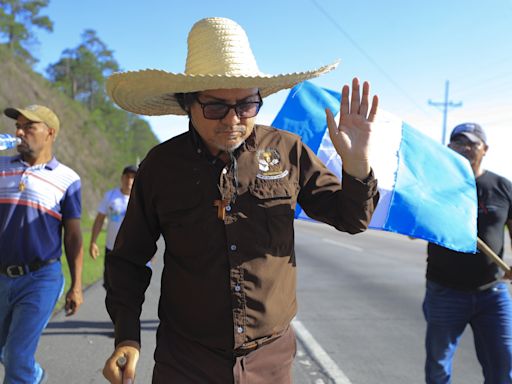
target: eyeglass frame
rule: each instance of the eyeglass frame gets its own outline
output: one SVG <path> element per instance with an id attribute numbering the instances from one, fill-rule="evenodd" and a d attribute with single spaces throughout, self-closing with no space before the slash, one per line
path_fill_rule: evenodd
<path id="1" fill-rule="evenodd" d="M 257 95 L 260 99 L 257 101 L 244 101 L 238 102 L 234 104 L 228 104 L 220 102 L 210 102 L 204 103 L 199 100 L 199 94 L 196 93 L 194 96 L 195 101 L 201 106 L 204 118 L 208 120 L 221 120 L 225 118 L 229 113 L 232 108 L 239 119 L 247 118 L 251 118 L 257 116 L 262 105 L 263 105 L 263 101 L 260 94 L 259 89 Z M 204 109 L 210 105 L 222 105 L 227 108 L 224 115 L 217 117 L 212 118 L 207 116 Z M 256 111 L 254 115 L 250 116 L 241 116 L 237 108 L 245 104 L 257 104 Z M 251 97 L 256 95 L 249 95 L 246 99 Z"/>

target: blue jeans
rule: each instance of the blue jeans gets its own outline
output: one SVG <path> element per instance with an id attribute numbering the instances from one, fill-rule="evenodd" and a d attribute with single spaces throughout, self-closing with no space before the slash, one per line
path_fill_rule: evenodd
<path id="1" fill-rule="evenodd" d="M 426 355 L 425 376 L 427 384 L 447 384 L 451 383 L 452 365 L 452 359 L 461 336 L 467 324 L 471 326 L 474 336 L 474 342 L 477 356 L 482 368 L 486 384 L 503 384 L 512 383 L 512 304 L 507 283 L 499 283 L 491 288 L 481 291 L 468 292 L 451 289 L 431 281 L 427 281 L 423 310 L 427 322 L 426 343 Z"/>
<path id="2" fill-rule="evenodd" d="M 39 364 L 35 360 L 35 354 L 40 337 L 50 318 L 55 305 L 63 290 L 64 280 L 60 262 L 55 262 L 23 276 L 12 278 L 0 273 L 0 362 L 4 364 L 5 372 L 4 384 L 36 384 L 41 380 L 43 371 Z"/>

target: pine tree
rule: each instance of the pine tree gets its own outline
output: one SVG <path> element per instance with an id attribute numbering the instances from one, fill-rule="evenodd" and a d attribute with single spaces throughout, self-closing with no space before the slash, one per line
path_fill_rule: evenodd
<path id="1" fill-rule="evenodd" d="M 26 61 L 29 65 L 33 65 L 37 60 L 30 52 L 30 49 L 37 41 L 33 32 L 33 26 L 51 32 L 53 31 L 53 22 L 46 16 L 40 15 L 41 10 L 48 6 L 49 0 L 0 0 L 0 44 L 7 46 L 12 53 Z"/>
<path id="2" fill-rule="evenodd" d="M 50 80 L 56 84 L 60 89 L 73 99 L 80 101 L 85 104 L 90 111 L 91 111 L 105 101 L 104 88 L 104 81 L 105 77 L 118 70 L 119 66 L 113 56 L 113 52 L 107 48 L 106 44 L 101 41 L 94 30 L 85 30 L 81 37 L 82 41 L 76 48 L 64 50 L 59 61 L 48 66 L 47 71 Z"/>

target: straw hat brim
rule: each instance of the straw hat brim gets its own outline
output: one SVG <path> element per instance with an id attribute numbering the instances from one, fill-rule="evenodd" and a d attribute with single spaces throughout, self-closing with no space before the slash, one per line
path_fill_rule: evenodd
<path id="1" fill-rule="evenodd" d="M 185 93 L 219 89 L 235 89 L 258 88 L 262 97 L 265 97 L 281 90 L 290 88 L 303 81 L 314 78 L 331 71 L 337 67 L 339 60 L 331 64 L 309 71 L 277 75 L 239 76 L 217 75 L 192 75 L 181 73 L 174 73 L 150 69 L 138 71 L 131 71 L 114 74 L 107 79 L 106 90 L 111 99 L 122 109 L 141 115 L 186 115 L 186 113 L 180 106 L 176 100 L 175 93 Z"/>

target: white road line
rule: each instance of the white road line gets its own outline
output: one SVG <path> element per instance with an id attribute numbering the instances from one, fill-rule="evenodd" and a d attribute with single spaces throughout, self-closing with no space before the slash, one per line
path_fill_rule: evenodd
<path id="1" fill-rule="evenodd" d="M 293 327 L 297 336 L 300 340 L 311 356 L 321 367 L 329 377 L 333 380 L 335 384 L 352 384 L 351 382 L 315 339 L 300 321 L 295 318 L 292 322 Z"/>
<path id="2" fill-rule="evenodd" d="M 338 246 L 346 248 L 354 251 L 361 252 L 363 251 L 363 249 L 357 246 L 352 245 L 344 243 L 340 241 L 332 240 L 327 238 L 323 238 L 322 241 Z"/>

